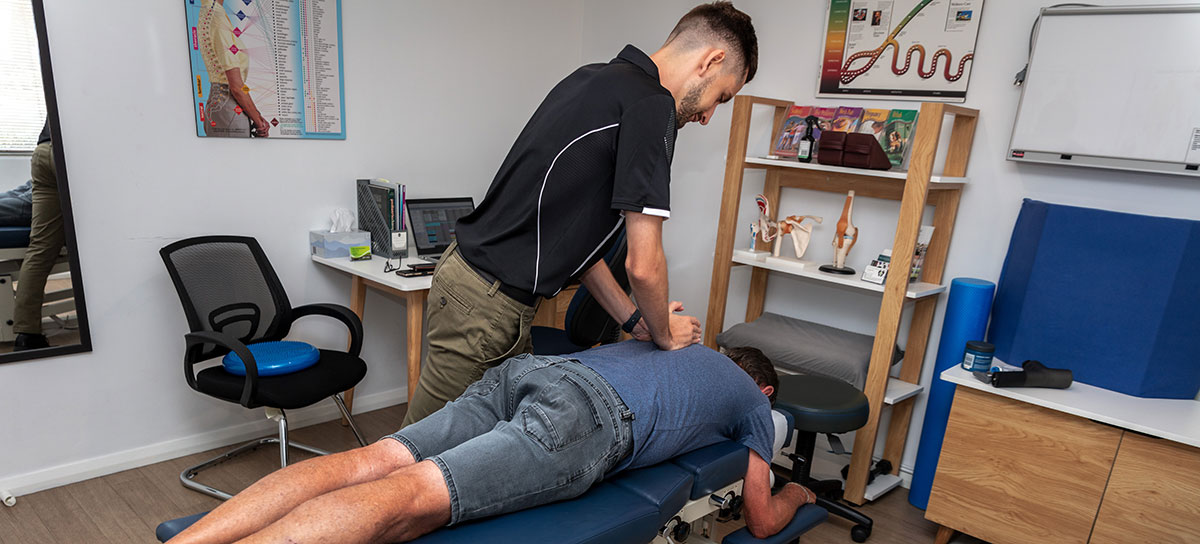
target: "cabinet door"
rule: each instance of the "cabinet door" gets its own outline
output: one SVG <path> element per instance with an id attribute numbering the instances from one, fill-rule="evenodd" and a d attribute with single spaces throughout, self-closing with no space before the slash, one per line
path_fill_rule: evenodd
<path id="1" fill-rule="evenodd" d="M 929 520 L 995 544 L 1056 543 L 1087 543 L 1123 431 L 1067 414 L 960 386 L 956 391 L 926 514 Z"/>
<path id="2" fill-rule="evenodd" d="M 1097 519 L 1091 542 L 1097 544 L 1128 543 L 1200 543 L 1200 449 L 1162 439 L 1158 439 L 1127 432 L 1122 440 Z"/>

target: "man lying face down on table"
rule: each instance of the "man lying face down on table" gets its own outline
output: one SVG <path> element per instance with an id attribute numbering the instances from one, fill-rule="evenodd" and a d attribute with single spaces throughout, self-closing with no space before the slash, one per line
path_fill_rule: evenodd
<path id="1" fill-rule="evenodd" d="M 790 483 L 772 497 L 769 468 L 775 431 L 770 410 L 779 380 L 769 360 L 756 348 L 735 348 L 726 356 L 698 344 L 678 351 L 659 351 L 653 343 L 633 340 L 560 357 L 521 355 L 489 370 L 457 399 L 430 416 L 366 447 L 304 461 L 270 474 L 226 502 L 169 542 L 173 543 L 262 542 L 403 542 L 446 526 L 577 497 L 601 480 L 624 470 L 653 465 L 695 449 L 731 439 L 750 448 L 743 493 L 745 520 L 752 534 L 760 538 L 777 533 L 791 520 L 797 508 L 816 499 L 804 487 Z"/>

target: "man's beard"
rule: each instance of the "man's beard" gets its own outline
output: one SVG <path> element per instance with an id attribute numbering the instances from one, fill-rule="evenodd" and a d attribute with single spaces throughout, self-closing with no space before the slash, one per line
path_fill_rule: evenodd
<path id="1" fill-rule="evenodd" d="M 700 105 L 700 101 L 703 93 L 713 81 L 711 77 L 691 87 L 681 101 L 680 105 L 677 110 L 677 128 L 681 129 L 695 115 L 703 112 Z"/>

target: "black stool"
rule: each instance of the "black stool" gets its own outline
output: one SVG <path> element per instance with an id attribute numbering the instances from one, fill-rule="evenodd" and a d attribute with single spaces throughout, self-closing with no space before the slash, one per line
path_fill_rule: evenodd
<path id="1" fill-rule="evenodd" d="M 814 375 L 782 375 L 780 379 L 779 393 L 774 408 L 792 414 L 797 434 L 796 455 L 793 459 L 791 480 L 810 488 L 817 496 L 817 504 L 833 514 L 855 522 L 850 535 L 855 542 L 864 542 L 870 536 L 873 524 L 872 519 L 839 501 L 842 485 L 840 480 L 815 481 L 810 474 L 817 433 L 842 433 L 855 430 L 865 425 L 869 417 L 869 402 L 863 393 L 843 381 Z"/>

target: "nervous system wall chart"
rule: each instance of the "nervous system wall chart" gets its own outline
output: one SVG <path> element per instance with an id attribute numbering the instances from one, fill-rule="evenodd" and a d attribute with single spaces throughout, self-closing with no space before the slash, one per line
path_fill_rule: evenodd
<path id="1" fill-rule="evenodd" d="M 821 66 L 818 95 L 827 97 L 852 95 L 862 98 L 904 98 L 962 102 L 965 98 L 982 8 L 983 0 L 830 0 L 826 25 L 824 55 Z"/>

